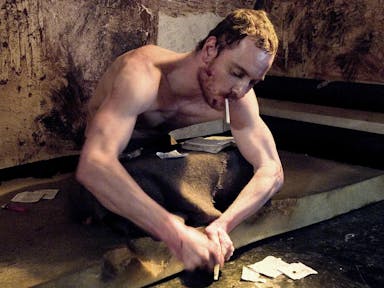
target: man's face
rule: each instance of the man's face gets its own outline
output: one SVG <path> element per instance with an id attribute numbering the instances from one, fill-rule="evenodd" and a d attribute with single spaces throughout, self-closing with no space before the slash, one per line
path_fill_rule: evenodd
<path id="1" fill-rule="evenodd" d="M 256 47 L 252 40 L 245 36 L 235 48 L 226 48 L 222 50 L 218 56 L 208 61 L 204 67 L 199 70 L 198 79 L 205 101 L 214 109 L 219 111 L 224 109 L 224 103 L 226 97 L 231 101 L 235 101 L 241 98 L 257 83 L 264 78 L 271 66 L 274 58 L 273 56 Z"/>

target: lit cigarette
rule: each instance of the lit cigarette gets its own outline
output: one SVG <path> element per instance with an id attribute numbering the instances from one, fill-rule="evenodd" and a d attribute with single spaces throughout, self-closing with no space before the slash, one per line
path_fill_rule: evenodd
<path id="1" fill-rule="evenodd" d="M 214 267 L 214 280 L 217 281 L 219 279 L 220 265 L 221 264 L 216 264 Z"/>
<path id="2" fill-rule="evenodd" d="M 228 98 L 225 98 L 225 120 L 227 124 L 230 124 L 230 118 L 229 107 L 229 103 Z"/>

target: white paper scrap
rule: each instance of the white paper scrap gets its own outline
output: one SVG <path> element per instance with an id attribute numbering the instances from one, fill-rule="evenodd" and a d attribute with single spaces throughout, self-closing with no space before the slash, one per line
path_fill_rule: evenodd
<path id="1" fill-rule="evenodd" d="M 39 191 L 25 191 L 17 194 L 10 200 L 13 202 L 30 203 L 34 203 L 39 201 L 44 195 L 44 193 L 42 193 Z"/>
<path id="2" fill-rule="evenodd" d="M 59 189 L 41 189 L 43 190 L 39 190 L 44 193 L 43 199 L 50 200 L 54 199 L 59 191 Z"/>
<path id="3" fill-rule="evenodd" d="M 13 202 L 30 203 L 34 203 L 39 201 L 43 199 L 51 200 L 55 198 L 59 190 L 60 189 L 41 189 L 39 190 L 31 191 L 27 191 L 21 192 L 15 195 L 11 200 Z"/>
<path id="4" fill-rule="evenodd" d="M 187 153 L 181 153 L 176 150 L 173 150 L 169 152 L 156 152 L 156 154 L 159 158 L 164 159 L 180 158 L 185 157 L 189 154 Z"/>
<path id="5" fill-rule="evenodd" d="M 300 262 L 298 263 L 292 263 L 287 266 L 279 267 L 278 270 L 280 271 L 290 278 L 294 280 L 302 279 L 303 278 L 311 274 L 318 274 L 318 272 Z"/>
<path id="6" fill-rule="evenodd" d="M 266 279 L 260 278 L 260 274 L 250 268 L 246 266 L 243 266 L 242 271 L 241 280 L 253 282 L 266 283 Z"/>
<path id="7" fill-rule="evenodd" d="M 277 258 L 273 256 L 267 256 L 261 261 L 255 263 L 251 265 L 248 265 L 248 267 L 257 272 L 264 275 L 272 278 L 276 278 L 278 276 L 282 274 L 282 272 L 280 272 L 279 268 L 289 265 L 288 263 L 284 262 L 281 258 Z"/>

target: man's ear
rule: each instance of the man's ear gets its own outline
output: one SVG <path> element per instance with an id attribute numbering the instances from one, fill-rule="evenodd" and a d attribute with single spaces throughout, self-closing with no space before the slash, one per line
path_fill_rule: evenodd
<path id="1" fill-rule="evenodd" d="M 218 54 L 218 50 L 216 45 L 217 43 L 217 39 L 215 36 L 211 36 L 207 38 L 202 49 L 202 59 L 204 63 L 208 63 L 212 61 Z"/>

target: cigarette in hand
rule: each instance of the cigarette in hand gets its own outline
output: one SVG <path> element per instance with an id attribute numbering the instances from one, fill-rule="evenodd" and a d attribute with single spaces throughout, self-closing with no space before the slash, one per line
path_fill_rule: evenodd
<path id="1" fill-rule="evenodd" d="M 228 98 L 225 98 L 225 120 L 227 124 L 230 124 L 230 118 L 229 107 L 229 103 Z"/>
<path id="2" fill-rule="evenodd" d="M 220 265 L 221 264 L 216 264 L 214 267 L 214 280 L 217 281 L 219 279 Z"/>

